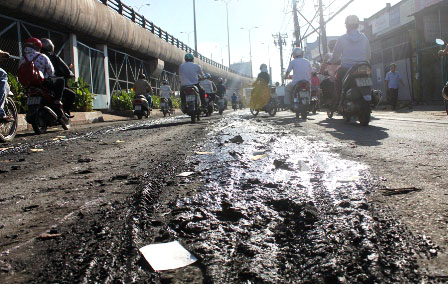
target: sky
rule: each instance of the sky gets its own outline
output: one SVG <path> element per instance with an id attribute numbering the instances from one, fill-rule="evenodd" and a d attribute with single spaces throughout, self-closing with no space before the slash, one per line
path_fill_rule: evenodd
<path id="1" fill-rule="evenodd" d="M 284 64 L 286 69 L 289 62 L 292 46 L 294 25 L 293 27 L 292 0 L 196 0 L 196 9 L 198 48 L 198 52 L 218 62 L 223 62 L 227 67 L 228 63 L 227 40 L 226 3 L 228 1 L 231 63 L 246 61 L 250 61 L 250 48 L 251 46 L 254 75 L 258 73 L 260 64 L 265 63 L 272 66 L 273 82 L 280 80 L 280 57 L 279 48 L 274 45 L 274 40 L 272 35 L 280 33 L 288 35 L 287 44 L 284 50 Z M 133 7 L 155 24 L 194 48 L 194 29 L 193 0 L 121 0 L 125 3 Z M 386 7 L 386 3 L 397 4 L 399 0 L 356 0 L 327 25 L 327 36 L 334 36 L 345 34 L 344 20 L 346 16 L 353 14 L 359 15 L 360 19 L 367 18 Z M 302 14 L 310 20 L 315 15 L 318 0 L 299 0 L 298 7 Z M 325 18 L 329 17 L 343 6 L 349 0 L 322 0 L 326 8 L 325 13 Z M 299 18 L 300 25 L 306 29 L 306 23 L 303 18 Z M 316 41 L 316 35 L 309 37 L 308 42 Z M 249 33 L 247 29 L 251 29 L 251 44 L 249 44 Z"/>

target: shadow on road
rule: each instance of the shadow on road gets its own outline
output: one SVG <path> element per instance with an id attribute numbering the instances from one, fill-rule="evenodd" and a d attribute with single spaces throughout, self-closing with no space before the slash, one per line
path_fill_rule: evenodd
<path id="1" fill-rule="evenodd" d="M 327 119 L 317 123 L 317 124 L 326 128 L 328 133 L 332 135 L 336 138 L 341 140 L 352 141 L 361 146 L 376 146 L 381 144 L 381 140 L 388 138 L 387 128 L 380 127 L 372 125 L 366 126 L 361 126 L 358 122 L 347 123 L 342 120 L 336 119 Z"/>

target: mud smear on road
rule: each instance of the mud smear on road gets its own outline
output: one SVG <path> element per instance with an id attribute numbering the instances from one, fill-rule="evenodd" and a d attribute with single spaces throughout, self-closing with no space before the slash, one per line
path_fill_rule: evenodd
<path id="1" fill-rule="evenodd" d="M 368 195 L 374 188 L 376 183 L 364 165 L 342 159 L 330 151 L 331 145 L 313 139 L 292 125 L 275 126 L 267 119 L 254 119 L 243 116 L 233 115 L 224 118 L 209 128 L 208 135 L 195 150 L 208 154 L 191 156 L 184 165 L 181 158 L 161 164 L 145 177 L 135 193 L 123 203 L 103 204 L 102 209 L 87 216 L 80 216 L 76 223 L 68 226 L 63 233 L 66 239 L 51 240 L 43 244 L 41 254 L 47 256 L 45 268 L 35 282 L 82 283 L 345 283 L 415 283 L 421 281 L 415 255 L 428 253 L 430 247 L 415 238 L 383 208 L 369 204 Z M 178 240 L 200 260 L 195 265 L 181 270 L 160 273 L 152 271 L 138 252 L 138 248 L 151 243 L 165 242 Z M 193 177 L 181 178 L 175 177 L 180 171 L 196 171 Z"/>

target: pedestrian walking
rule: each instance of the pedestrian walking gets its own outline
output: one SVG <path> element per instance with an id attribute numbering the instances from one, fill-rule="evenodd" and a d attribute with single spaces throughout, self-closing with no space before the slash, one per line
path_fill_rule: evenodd
<path id="1" fill-rule="evenodd" d="M 385 78 L 386 90 L 388 97 L 390 103 L 392 107 L 392 110 L 396 110 L 398 97 L 399 89 L 399 87 L 400 83 L 403 87 L 404 85 L 400 74 L 396 69 L 396 65 L 397 64 L 393 63 L 390 66 L 390 71 L 387 73 Z"/>

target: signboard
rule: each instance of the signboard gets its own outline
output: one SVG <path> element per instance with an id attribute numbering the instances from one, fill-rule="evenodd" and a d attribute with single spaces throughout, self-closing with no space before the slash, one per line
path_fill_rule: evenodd
<path id="1" fill-rule="evenodd" d="M 400 9 L 401 5 L 396 5 L 391 8 L 389 12 L 389 27 L 393 27 L 398 26 L 400 25 L 401 21 Z"/>
<path id="2" fill-rule="evenodd" d="M 400 21 L 401 25 L 404 25 L 414 20 L 414 17 L 409 15 L 413 15 L 415 12 L 415 1 L 417 0 L 407 0 L 409 1 L 405 1 L 401 2 L 400 9 Z"/>
<path id="3" fill-rule="evenodd" d="M 379 33 L 380 32 L 389 28 L 390 24 L 389 25 L 390 19 L 389 12 L 387 12 L 385 13 L 380 15 L 375 19 L 372 22 L 372 33 L 375 34 Z"/>

